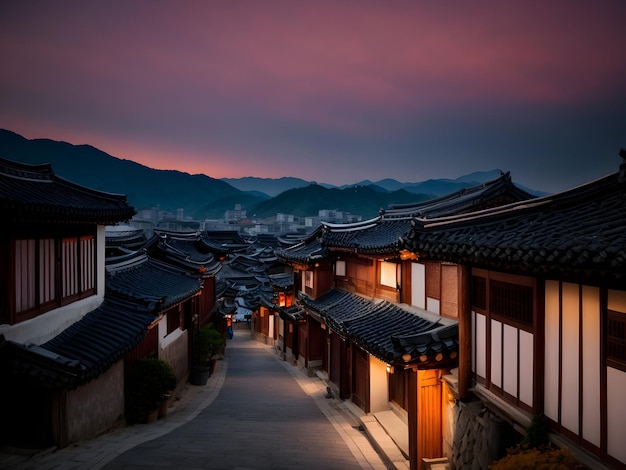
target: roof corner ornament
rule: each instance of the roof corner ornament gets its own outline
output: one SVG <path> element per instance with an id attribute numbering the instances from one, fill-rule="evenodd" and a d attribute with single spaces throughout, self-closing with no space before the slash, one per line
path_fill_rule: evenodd
<path id="1" fill-rule="evenodd" d="M 618 183 L 622 183 L 626 181 L 626 150 L 625 148 L 621 148 L 619 154 L 623 159 L 623 161 L 620 166 L 618 177 Z"/>

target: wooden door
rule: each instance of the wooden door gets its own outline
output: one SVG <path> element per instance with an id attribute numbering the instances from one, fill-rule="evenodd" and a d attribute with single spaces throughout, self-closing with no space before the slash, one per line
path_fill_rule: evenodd
<path id="1" fill-rule="evenodd" d="M 442 387 L 439 370 L 419 370 L 418 375 L 418 425 L 417 436 L 418 460 L 420 463 L 422 458 L 434 458 L 442 456 L 442 444 L 443 440 L 442 427 Z"/>

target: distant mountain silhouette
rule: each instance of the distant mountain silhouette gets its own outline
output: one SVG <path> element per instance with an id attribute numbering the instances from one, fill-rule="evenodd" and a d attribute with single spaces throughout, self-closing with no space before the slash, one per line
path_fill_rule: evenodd
<path id="1" fill-rule="evenodd" d="M 185 214 L 201 218 L 223 217 L 225 211 L 234 207 L 235 202 L 252 205 L 262 200 L 262 198 L 244 193 L 222 181 L 205 175 L 195 175 L 173 170 L 156 170 L 134 162 L 115 157 L 89 145 L 77 145 L 45 139 L 37 139 L 29 140 L 15 133 L 5 130 L 0 130 L 0 157 L 31 164 L 42 163 L 51 163 L 54 172 L 65 179 L 92 188 L 113 193 L 126 194 L 131 205 L 138 209 L 160 206 L 160 210 L 173 210 L 184 208 Z"/>
<path id="2" fill-rule="evenodd" d="M 221 180 L 242 191 L 262 193 L 270 197 L 274 197 L 287 190 L 298 188 L 305 187 L 312 183 L 299 178 L 290 177 L 272 178 L 246 177 L 241 178 L 222 178 Z"/>
<path id="3" fill-rule="evenodd" d="M 307 187 L 292 189 L 284 192 L 276 197 L 260 203 L 255 207 L 254 212 L 257 217 L 265 218 L 280 212 L 286 213 L 301 217 L 308 216 L 317 216 L 320 209 L 337 210 L 369 218 L 376 216 L 380 208 L 386 208 L 393 203 L 403 204 L 417 202 L 432 198 L 432 195 L 416 195 L 403 190 L 391 192 L 383 192 L 372 186 L 352 186 L 344 189 L 334 188 L 326 188 L 317 184 L 311 184 Z"/>
<path id="4" fill-rule="evenodd" d="M 431 194 L 438 196 L 449 194 L 465 187 L 475 186 L 487 181 L 493 180 L 499 176 L 501 170 L 495 169 L 490 171 L 475 172 L 455 179 L 430 179 L 422 182 L 404 183 L 398 181 L 394 179 L 385 179 L 374 182 L 367 180 L 362 181 L 356 184 L 365 186 L 372 185 L 386 191 L 392 192 L 402 189 L 409 192 L 417 194 Z M 342 186 L 342 188 L 350 187 L 349 185 Z"/>
<path id="5" fill-rule="evenodd" d="M 380 208 L 386 208 L 391 203 L 400 204 L 416 202 L 445 194 L 495 178 L 499 170 L 473 173 L 453 180 L 430 180 L 419 183 L 401 183 L 389 178 L 377 182 L 365 181 L 360 184 L 337 187 L 323 183 L 318 184 L 298 178 L 286 177 L 274 179 L 253 177 L 216 179 L 202 174 L 193 175 L 175 170 L 156 170 L 132 161 L 118 158 L 89 145 L 78 145 L 46 139 L 27 139 L 13 132 L 0 129 L 0 157 L 24 163 L 50 163 L 54 172 L 59 176 L 81 185 L 103 191 L 127 195 L 129 203 L 137 209 L 156 207 L 173 211 L 183 207 L 185 215 L 200 219 L 212 219 L 223 218 L 225 212 L 238 204 L 251 216 L 266 218 L 280 212 L 297 216 L 317 216 L 319 209 L 331 209 L 369 217 L 375 216 Z"/>

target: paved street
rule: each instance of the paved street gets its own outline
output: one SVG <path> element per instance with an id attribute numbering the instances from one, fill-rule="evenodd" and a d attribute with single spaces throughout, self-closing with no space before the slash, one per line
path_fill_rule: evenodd
<path id="1" fill-rule="evenodd" d="M 188 386 L 183 398 L 166 417 L 152 424 L 131 426 L 108 434 L 98 439 L 32 458 L 10 466 L 17 469 L 148 469 L 299 469 L 380 469 L 387 469 L 363 432 L 358 429 L 358 420 L 345 409 L 345 404 L 340 400 L 326 399 L 324 383 L 318 377 L 309 377 L 300 370 L 280 360 L 270 348 L 249 339 L 247 332 L 237 331 L 233 340 L 229 340 L 225 359 L 219 362 L 218 370 L 205 387 Z"/>

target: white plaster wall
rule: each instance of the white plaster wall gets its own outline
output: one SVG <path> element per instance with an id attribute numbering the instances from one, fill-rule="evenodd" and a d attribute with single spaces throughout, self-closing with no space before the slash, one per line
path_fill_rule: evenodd
<path id="1" fill-rule="evenodd" d="M 476 373 L 476 351 L 477 347 L 476 342 L 476 312 L 472 310 L 471 313 L 471 369 L 473 373 Z"/>
<path id="2" fill-rule="evenodd" d="M 520 353 L 519 364 L 519 398 L 521 401 L 529 406 L 533 405 L 534 370 L 534 335 L 524 330 L 520 330 L 519 335 L 519 349 Z"/>
<path id="3" fill-rule="evenodd" d="M 562 384 L 561 411 L 561 424 L 570 431 L 579 434 L 579 389 L 580 381 L 579 370 L 580 366 L 579 359 L 579 353 L 580 329 L 579 325 L 580 317 L 580 307 L 579 284 L 563 283 L 562 288 Z"/>
<path id="4" fill-rule="evenodd" d="M 74 323 L 78 321 L 87 313 L 99 307 L 103 300 L 103 297 L 95 295 L 53 310 L 29 320 L 13 325 L 0 325 L 0 334 L 4 334 L 6 339 L 25 344 L 34 344 L 39 345 L 51 339 L 59 334 Z"/>
<path id="5" fill-rule="evenodd" d="M 411 263 L 411 297 L 412 305 L 426 310 L 425 278 L 425 265 L 418 263 Z"/>
<path id="6" fill-rule="evenodd" d="M 486 316 L 481 314 L 477 313 L 475 315 L 475 336 L 476 340 L 473 346 L 475 350 L 475 371 L 478 376 L 486 380 Z"/>
<path id="7" fill-rule="evenodd" d="M 269 315 L 269 320 L 268 337 L 272 339 L 274 338 L 274 328 L 275 322 L 274 315 Z"/>
<path id="8" fill-rule="evenodd" d="M 607 370 L 607 453 L 621 462 L 626 463 L 626 446 L 624 442 L 624 423 L 626 423 L 626 408 L 623 403 L 624 392 L 626 389 L 626 373 L 622 371 L 609 367 Z"/>
<path id="9" fill-rule="evenodd" d="M 544 364 L 545 368 L 544 375 L 544 414 L 553 420 L 558 422 L 558 409 L 559 397 L 558 393 L 559 389 L 558 385 L 559 375 L 559 320 L 559 283 L 556 281 L 546 281 L 545 286 L 545 353 Z"/>
<path id="10" fill-rule="evenodd" d="M 505 323 L 503 331 L 503 340 L 502 345 L 503 351 L 502 360 L 504 364 L 503 371 L 503 390 L 512 396 L 517 397 L 518 393 L 518 379 L 517 375 L 518 369 L 518 329 L 506 324 Z"/>
<path id="11" fill-rule="evenodd" d="M 188 337 L 189 330 L 183 331 L 178 329 L 167 336 L 168 342 L 162 344 L 158 355 L 160 359 L 164 360 L 172 366 L 177 382 L 180 383 L 186 376 L 189 370 L 188 367 Z"/>
<path id="12" fill-rule="evenodd" d="M 388 375 L 386 370 L 387 364 L 370 355 L 369 358 L 370 380 L 370 413 L 375 413 L 381 411 L 385 411 L 389 409 L 388 382 Z"/>
<path id="13" fill-rule="evenodd" d="M 104 296 L 105 292 L 105 248 L 106 242 L 105 235 L 106 227 L 100 224 L 97 228 L 96 239 L 96 255 L 97 277 L 96 294 L 100 296 Z"/>
<path id="14" fill-rule="evenodd" d="M 428 297 L 427 296 L 426 303 L 427 305 L 426 310 L 435 314 L 440 315 L 440 302 L 439 300 Z"/>
<path id="15" fill-rule="evenodd" d="M 583 426 L 582 437 L 596 446 L 600 446 L 601 421 L 600 414 L 600 377 L 601 363 L 600 350 L 601 346 L 600 331 L 599 288 L 583 286 L 583 319 L 582 342 L 583 378 L 582 382 L 583 392 L 582 422 Z"/>
<path id="16" fill-rule="evenodd" d="M 502 387 L 502 333 L 501 322 L 492 319 L 491 324 L 491 382 L 498 387 Z"/>

